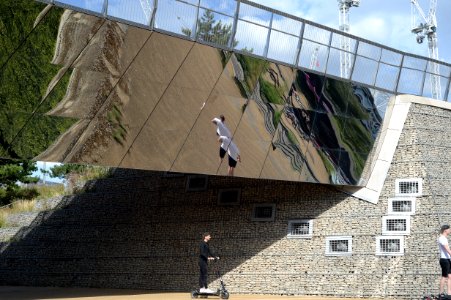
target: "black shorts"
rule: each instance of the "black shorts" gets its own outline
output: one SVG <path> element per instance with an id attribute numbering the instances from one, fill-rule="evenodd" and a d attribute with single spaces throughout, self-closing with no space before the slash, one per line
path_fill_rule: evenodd
<path id="1" fill-rule="evenodd" d="M 235 168 L 237 164 L 237 161 L 235 160 L 229 155 L 229 167 L 231 167 Z"/>
<path id="2" fill-rule="evenodd" d="M 442 277 L 448 277 L 449 274 L 451 274 L 451 261 L 450 259 L 440 258 L 440 264 L 442 272 Z"/>
<path id="3" fill-rule="evenodd" d="M 221 147 L 220 146 L 219 153 L 220 158 L 224 158 L 227 151 L 225 150 Z"/>

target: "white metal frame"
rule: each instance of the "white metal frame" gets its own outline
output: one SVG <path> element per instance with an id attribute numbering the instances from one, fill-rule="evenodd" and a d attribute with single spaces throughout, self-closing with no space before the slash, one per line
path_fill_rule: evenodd
<path id="1" fill-rule="evenodd" d="M 388 201 L 388 212 L 386 212 L 390 215 L 414 215 L 416 210 L 416 198 L 414 197 L 397 197 L 393 198 L 389 198 Z M 409 203 L 407 207 L 405 205 L 406 209 L 402 209 L 399 210 L 395 208 L 395 203 L 398 202 Z"/>
<path id="2" fill-rule="evenodd" d="M 422 190 L 422 185 L 423 181 L 422 178 L 401 178 L 395 180 L 395 195 L 398 196 L 412 196 L 410 197 L 416 196 L 414 197 L 422 196 L 423 191 Z M 403 192 L 402 189 L 402 185 L 405 184 L 414 184 L 417 183 L 418 187 L 417 191 L 407 192 Z"/>
<path id="3" fill-rule="evenodd" d="M 352 255 L 352 236 L 330 236 L 326 237 L 326 244 L 325 255 L 328 256 L 345 256 Z M 334 242 L 336 242 L 337 252 L 332 249 L 334 246 Z M 346 247 L 346 251 L 342 251 L 345 249 L 342 247 Z M 343 249 L 338 249 L 338 248 L 342 248 Z"/>
<path id="4" fill-rule="evenodd" d="M 313 220 L 311 219 L 297 219 L 293 220 L 289 220 L 288 223 L 288 228 L 287 237 L 290 238 L 312 238 L 313 234 Z M 296 224 L 300 224 L 298 223 L 307 224 L 308 228 L 308 232 L 305 234 L 293 234 L 293 225 Z"/>
<path id="5" fill-rule="evenodd" d="M 264 221 L 262 222 L 269 221 L 274 221 L 275 217 L 276 205 L 273 203 L 262 203 L 260 204 L 254 204 L 252 211 L 252 215 L 251 220 L 254 221 Z M 259 208 L 263 208 L 261 207 L 266 207 L 271 208 L 272 212 L 270 217 L 265 218 L 259 217 L 256 216 L 256 210 Z"/>
<path id="6" fill-rule="evenodd" d="M 404 216 L 400 215 L 398 216 L 383 216 L 382 219 L 382 234 L 385 235 L 409 235 L 410 233 L 410 225 L 411 223 L 410 216 Z M 403 230 L 394 228 L 393 230 L 390 230 L 392 225 L 389 223 L 393 223 L 393 226 L 404 226 L 406 227 L 402 229 Z M 395 222 L 397 221 L 402 221 L 400 222 Z"/>
<path id="7" fill-rule="evenodd" d="M 405 249 L 405 243 L 404 236 L 397 236 L 393 235 L 391 236 L 377 236 L 376 239 L 376 255 L 381 256 L 400 256 L 404 255 Z M 381 241 L 385 241 L 394 242 L 394 246 L 388 245 L 389 247 L 385 249 L 384 250 L 381 246 Z M 399 248 L 398 251 L 393 251 L 397 249 L 399 244 Z M 393 252 L 388 248 L 392 247 Z"/>

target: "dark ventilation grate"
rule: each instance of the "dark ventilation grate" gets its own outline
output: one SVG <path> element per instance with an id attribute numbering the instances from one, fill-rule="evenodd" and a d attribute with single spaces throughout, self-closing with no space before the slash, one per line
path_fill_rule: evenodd
<path id="1" fill-rule="evenodd" d="M 202 191 L 207 189 L 208 179 L 208 177 L 203 175 L 189 175 L 187 179 L 187 183 L 186 190 L 189 191 Z"/>
<path id="2" fill-rule="evenodd" d="M 224 189 L 219 191 L 218 198 L 218 204 L 221 205 L 238 205 L 240 202 L 241 190 L 239 189 Z"/>

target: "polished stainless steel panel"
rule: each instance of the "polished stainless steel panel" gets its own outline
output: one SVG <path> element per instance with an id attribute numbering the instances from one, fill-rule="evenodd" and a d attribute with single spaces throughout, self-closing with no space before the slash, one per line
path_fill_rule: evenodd
<path id="1" fill-rule="evenodd" d="M 350 35 L 338 30 L 330 28 L 245 0 L 228 1 L 194 0 L 185 1 L 175 0 L 153 0 L 141 1 L 133 0 L 125 6 L 116 0 L 106 0 L 86 2 L 71 0 L 39 0 L 107 18 L 119 19 L 130 24 L 200 42 L 210 44 L 225 50 L 231 50 L 283 63 L 295 67 L 301 66 L 305 69 L 348 80 L 377 89 L 396 94 L 409 92 L 422 95 L 422 91 L 405 85 L 387 85 L 379 80 L 374 81 L 374 73 L 379 73 L 378 69 L 368 78 L 367 74 L 354 67 L 357 57 L 361 63 L 367 59 L 375 61 L 374 68 L 389 64 L 397 69 L 394 73 L 425 72 L 424 63 L 430 62 L 436 65 L 435 71 L 444 77 L 445 86 L 449 86 L 451 75 L 446 70 L 450 64 L 406 53 Z M 349 70 L 340 73 L 340 56 L 347 56 L 350 60 Z M 341 48 L 344 40 L 350 46 L 345 51 Z M 216 30 L 220 21 L 227 30 Z M 447 100 L 442 93 L 437 96 L 441 100 Z M 308 63 L 313 57 L 319 58 L 312 63 Z M 293 42 L 296 37 L 300 38 L 299 42 Z M 296 29 L 302 24 L 299 34 Z M 211 20 L 212 27 L 208 29 Z M 279 50 L 275 47 L 279 43 Z M 210 21 L 209 17 L 214 16 Z"/>
<path id="2" fill-rule="evenodd" d="M 15 87 L 15 98 L 2 98 L 0 120 L 2 127 L 0 155 L 12 158 L 27 158 L 179 172 L 227 175 L 228 171 L 228 155 L 220 159 L 218 137 L 212 119 L 224 115 L 232 143 L 239 151 L 241 159 L 234 171 L 235 176 L 301 181 L 330 184 L 354 185 L 362 181 L 362 172 L 380 128 L 387 97 L 364 86 L 328 77 L 323 74 L 306 72 L 284 65 L 255 57 L 258 52 L 264 52 L 274 60 L 283 60 L 287 57 L 304 65 L 317 44 L 328 51 L 319 50 L 315 68 L 328 68 L 327 72 L 339 72 L 335 34 L 321 27 L 307 24 L 268 11 L 269 21 L 251 19 L 248 15 L 262 13 L 261 9 L 248 4 L 242 11 L 236 26 L 263 27 L 267 43 L 246 45 L 245 35 L 237 34 L 232 42 L 232 32 L 222 36 L 222 43 L 231 42 L 246 47 L 246 52 L 238 53 L 218 49 L 212 46 L 185 40 L 183 33 L 208 44 L 217 43 L 206 29 L 194 31 L 204 37 L 194 37 L 180 25 L 181 38 L 167 35 L 79 13 L 65 13 L 61 24 L 48 41 L 49 47 L 35 47 L 32 34 L 7 64 L 1 75 L 3 94 Z M 369 85 L 378 80 L 389 87 L 396 83 L 388 74 L 391 68 L 397 69 L 401 64 L 395 54 L 374 45 L 355 42 L 357 59 L 354 74 Z M 183 2 L 176 4 L 195 11 L 194 21 L 213 16 L 224 21 L 223 25 L 232 30 L 231 15 L 235 8 L 231 7 L 209 13 L 211 1 L 200 1 L 205 5 L 197 10 L 197 3 Z M 425 65 L 415 59 L 402 63 L 402 79 L 420 70 Z M 39 39 L 60 21 L 42 19 L 33 34 Z M 14 71 L 25 74 L 24 88 L 20 89 L 22 81 L 6 77 Z M 291 47 L 276 47 L 280 40 L 298 44 L 295 52 Z M 37 91 L 32 97 L 22 97 L 20 93 L 30 94 L 30 90 Z M 35 53 L 37 66 L 32 65 L 33 60 L 29 53 Z M 302 32 L 304 38 L 312 39 L 310 46 L 306 40 L 300 43 Z M 389 70 L 380 74 L 381 66 Z M 291 24 L 285 30 L 281 23 Z M 328 63 L 322 60 L 324 55 L 329 58 Z M 57 9 L 60 17 L 64 11 Z"/>

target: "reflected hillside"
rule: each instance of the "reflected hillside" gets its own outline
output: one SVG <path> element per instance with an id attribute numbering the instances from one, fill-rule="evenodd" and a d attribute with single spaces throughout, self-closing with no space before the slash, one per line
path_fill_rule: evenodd
<path id="1" fill-rule="evenodd" d="M 321 77 L 315 74 L 303 72 L 243 55 L 236 55 L 239 66 L 234 65 L 237 73 L 241 75 L 237 79 L 237 83 L 251 101 L 256 103 L 264 121 L 264 125 L 269 135 L 273 136 L 272 147 L 271 151 L 282 151 L 293 171 L 300 174 L 301 180 L 339 184 L 356 184 L 362 174 L 366 159 L 378 132 L 382 119 L 379 114 L 369 89 L 332 79 Z"/>
<path id="2" fill-rule="evenodd" d="M 51 63 L 57 41 L 58 25 L 64 10 L 57 8 L 48 9 L 45 5 L 32 1 L 3 1 L 0 5 L 2 32 L 0 46 L 1 67 L 0 78 L 0 153 L 3 157 L 16 158 L 28 158 L 33 157 L 44 151 L 64 132 L 74 123 L 74 119 L 51 117 L 46 115 L 64 96 L 71 72 L 71 68 L 65 68 Z"/>

